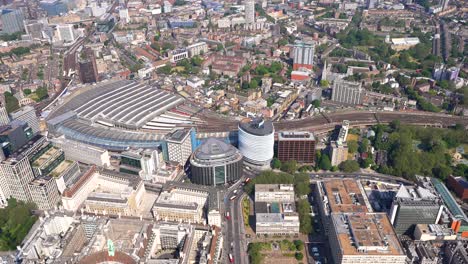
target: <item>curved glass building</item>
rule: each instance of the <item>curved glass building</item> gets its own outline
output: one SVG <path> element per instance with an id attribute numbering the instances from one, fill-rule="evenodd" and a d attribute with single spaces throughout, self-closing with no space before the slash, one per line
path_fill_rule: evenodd
<path id="1" fill-rule="evenodd" d="M 274 128 L 272 122 L 268 120 L 258 119 L 252 120 L 244 120 L 239 123 L 238 142 L 239 149 L 243 156 L 245 161 L 255 166 L 265 167 L 269 166 L 274 154 Z"/>
<path id="2" fill-rule="evenodd" d="M 190 159 L 191 177 L 191 181 L 196 184 L 209 185 L 213 186 L 236 181 L 242 177 L 242 164 L 243 166 L 242 154 L 235 147 L 217 139 L 210 138 L 195 150 Z"/>

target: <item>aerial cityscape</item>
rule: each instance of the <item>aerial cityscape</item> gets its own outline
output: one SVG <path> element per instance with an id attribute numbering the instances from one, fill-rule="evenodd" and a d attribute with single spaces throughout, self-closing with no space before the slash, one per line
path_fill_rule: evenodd
<path id="1" fill-rule="evenodd" d="M 468 0 L 0 0 L 0 264 L 144 264 L 468 264 Z"/>

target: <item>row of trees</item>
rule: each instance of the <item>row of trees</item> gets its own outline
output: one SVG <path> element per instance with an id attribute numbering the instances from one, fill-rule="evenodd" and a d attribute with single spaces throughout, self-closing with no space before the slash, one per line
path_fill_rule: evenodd
<path id="1" fill-rule="evenodd" d="M 38 218 L 30 213 L 35 207 L 35 205 L 31 203 L 26 203 L 19 201 L 17 202 L 14 198 L 10 199 L 7 207 L 3 209 L 0 209 L 0 251 L 15 250 L 17 245 L 19 245 L 27 234 Z"/>
<path id="2" fill-rule="evenodd" d="M 294 184 L 296 195 L 300 196 L 306 195 L 310 193 L 309 179 L 309 175 L 305 173 L 290 174 L 288 173 L 279 173 L 272 171 L 264 171 L 258 176 L 253 179 L 244 187 L 245 191 L 249 194 L 253 194 L 255 184 Z"/>
<path id="3" fill-rule="evenodd" d="M 456 147 L 462 144 L 468 143 L 468 132 L 461 127 L 457 129 L 448 129 L 426 128 L 411 126 L 401 126 L 397 121 L 388 126 L 379 125 L 374 128 L 376 135 L 372 140 L 376 149 L 388 151 L 388 163 L 378 168 L 379 172 L 403 177 L 409 179 L 414 179 L 415 175 L 423 175 L 434 176 L 444 180 L 452 173 L 456 173 L 464 176 L 467 168 L 460 166 L 452 167 L 452 158 L 448 150 Z M 389 135 L 384 137 L 385 133 Z"/>

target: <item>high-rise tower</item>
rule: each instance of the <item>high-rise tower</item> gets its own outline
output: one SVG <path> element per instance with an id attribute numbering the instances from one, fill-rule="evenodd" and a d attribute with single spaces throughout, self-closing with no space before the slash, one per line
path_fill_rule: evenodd
<path id="1" fill-rule="evenodd" d="M 253 24 L 255 21 L 255 1 L 253 0 L 245 0 L 245 18 L 246 24 Z"/>

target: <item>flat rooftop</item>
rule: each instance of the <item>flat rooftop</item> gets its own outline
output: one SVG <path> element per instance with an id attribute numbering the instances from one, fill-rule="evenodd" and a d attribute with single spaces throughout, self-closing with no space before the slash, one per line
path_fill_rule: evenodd
<path id="1" fill-rule="evenodd" d="M 60 153 L 61 151 L 60 149 L 55 147 L 52 147 L 47 150 L 41 155 L 34 160 L 32 165 L 36 167 L 41 167 L 52 157 Z"/>
<path id="2" fill-rule="evenodd" d="M 291 141 L 314 141 L 315 139 L 314 135 L 312 133 L 308 132 L 281 132 L 279 133 L 278 134 L 278 140 Z"/>
<path id="3" fill-rule="evenodd" d="M 65 160 L 61 162 L 55 169 L 50 172 L 50 176 L 54 177 L 58 177 L 59 176 L 64 172 L 70 168 L 73 164 L 74 162 L 70 160 Z"/>
<path id="4" fill-rule="evenodd" d="M 294 192 L 294 186 L 291 184 L 255 184 L 255 192 Z"/>
<path id="5" fill-rule="evenodd" d="M 364 190 L 360 187 L 358 182 L 352 179 L 338 179 L 334 180 L 323 181 L 323 184 L 330 208 L 332 213 L 343 212 L 351 212 L 349 213 L 359 212 L 364 213 L 369 212 L 368 208 L 366 204 L 366 198 Z"/>
<path id="6" fill-rule="evenodd" d="M 404 255 L 402 247 L 386 214 L 384 213 L 336 213 L 331 216 L 335 232 L 338 239 L 341 251 L 343 255 Z"/>

